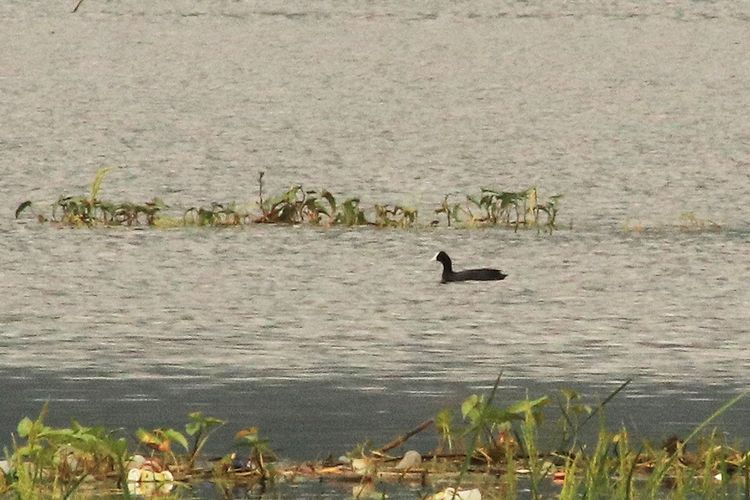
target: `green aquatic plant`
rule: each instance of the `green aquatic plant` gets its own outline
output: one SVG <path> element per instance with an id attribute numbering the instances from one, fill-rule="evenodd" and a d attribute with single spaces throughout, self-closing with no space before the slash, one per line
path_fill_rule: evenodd
<path id="1" fill-rule="evenodd" d="M 445 450 L 451 454 L 454 450 L 454 445 L 457 441 L 457 435 L 461 434 L 461 430 L 454 425 L 454 411 L 450 408 L 445 408 L 436 414 L 434 421 L 435 426 L 440 436 L 437 448 L 438 453 L 441 453 Z"/>
<path id="2" fill-rule="evenodd" d="M 183 223 L 186 225 L 209 226 L 235 226 L 243 224 L 247 221 L 250 216 L 248 212 L 239 207 L 234 201 L 227 204 L 212 202 L 210 207 L 191 207 L 184 212 L 183 217 Z"/>
<path id="3" fill-rule="evenodd" d="M 482 188 L 479 196 L 467 195 L 467 200 L 480 210 L 481 215 L 471 217 L 476 221 L 493 225 L 500 223 L 507 225 L 512 225 L 526 224 L 525 216 L 527 211 L 521 207 L 526 201 L 530 192 L 536 193 L 536 190 L 531 188 L 527 191 L 519 192 L 500 191 L 487 188 Z M 513 220 L 510 219 L 514 215 Z"/>
<path id="4" fill-rule="evenodd" d="M 649 483 L 652 489 L 657 485 L 661 485 L 679 457 L 684 454 L 685 447 L 688 443 L 696 438 L 702 430 L 706 428 L 709 424 L 750 393 L 750 389 L 736 396 L 727 402 L 718 409 L 710 416 L 698 425 L 685 439 L 677 442 L 674 453 L 667 454 L 667 457 L 660 461 L 653 471 L 649 479 Z M 712 445 L 707 448 L 712 454 L 704 454 L 704 471 L 707 464 L 709 470 L 713 471 L 716 467 L 715 461 L 711 459 L 715 450 L 716 445 Z"/>
<path id="5" fill-rule="evenodd" d="M 225 423 L 221 419 L 205 416 L 200 412 L 189 413 L 186 434 L 193 437 L 193 443 L 190 447 L 184 433 L 164 426 L 150 430 L 139 428 L 135 434 L 139 443 L 149 449 L 149 459 L 128 449 L 128 442 L 120 429 L 108 430 L 103 427 L 86 427 L 73 420 L 70 427 L 52 427 L 45 423 L 49 406 L 45 404 L 35 421 L 25 416 L 18 424 L 11 451 L 6 450 L 7 459 L 0 467 L 0 495 L 11 492 L 18 498 L 68 498 L 79 495 L 82 486 L 86 487 L 87 496 L 98 496 L 96 492 L 106 492 L 117 486 L 120 497 L 129 498 L 132 494 L 151 491 L 158 481 L 170 483 L 164 491 L 169 491 L 174 485 L 171 470 L 183 477 L 203 476 L 205 470 L 200 469 L 196 462 L 210 435 Z M 258 428 L 248 428 L 238 433 L 236 447 L 249 449 L 249 458 L 258 477 L 270 477 L 267 461 L 275 456 L 266 439 L 260 439 Z M 182 451 L 175 449 L 176 443 Z"/>
<path id="6" fill-rule="evenodd" d="M 51 206 L 51 213 L 49 217 L 37 210 L 37 205 L 28 199 L 18 205 L 14 215 L 17 220 L 29 211 L 40 221 L 75 227 L 146 226 L 163 228 L 183 226 L 239 226 L 253 223 L 298 225 L 309 224 L 330 227 L 371 225 L 379 227 L 412 228 L 418 225 L 418 209 L 404 205 L 376 203 L 369 208 L 363 206 L 360 197 L 352 196 L 340 201 L 327 188 L 320 191 L 306 189 L 299 183 L 278 194 L 267 196 L 264 185 L 265 173 L 261 171 L 258 176 L 257 213 L 236 202 L 212 202 L 207 206 L 194 205 L 178 214 L 168 212 L 169 206 L 159 198 L 140 203 L 131 201 L 117 202 L 100 198 L 104 180 L 113 168 L 102 168 L 96 172 L 88 194 L 75 196 L 61 195 Z M 516 192 L 482 188 L 479 196 L 468 195 L 464 203 L 453 202 L 447 194 L 438 208 L 433 211 L 436 215 L 445 214 L 447 226 L 463 223 L 469 226 L 532 227 L 551 232 L 556 228 L 559 194 L 544 202 L 539 202 L 536 186 L 523 191 Z M 538 218 L 542 212 L 548 216 L 543 225 Z M 432 220 L 430 226 L 440 225 L 440 220 Z"/>
<path id="7" fill-rule="evenodd" d="M 114 474 L 119 485 L 125 485 L 127 453 L 127 442 L 125 438 L 118 436 L 119 431 L 108 431 L 102 427 L 84 427 L 74 420 L 69 428 L 56 428 L 44 424 L 49 409 L 46 403 L 35 421 L 25 416 L 17 425 L 17 435 L 26 442 L 14 442 L 13 452 L 8 461 L 10 465 L 10 474 L 4 476 L 6 488 L 12 490 L 21 498 L 36 498 L 49 495 L 61 498 L 70 498 L 88 477 L 101 480 Z"/>
<path id="8" fill-rule="evenodd" d="M 413 208 L 409 208 L 398 205 L 379 205 L 375 204 L 375 210 L 376 214 L 375 225 L 381 227 L 388 227 L 405 228 L 412 227 L 416 222 L 418 211 Z"/>
<path id="9" fill-rule="evenodd" d="M 213 433 L 225 424 L 225 421 L 214 417 L 204 416 L 202 412 L 193 412 L 188 415 L 190 422 L 185 426 L 185 430 L 188 435 L 193 437 L 193 443 L 188 456 L 188 465 L 192 468 L 200 454 L 208 439 Z"/>
<path id="10" fill-rule="evenodd" d="M 152 226 L 156 224 L 159 213 L 167 207 L 162 200 L 158 198 L 142 203 L 123 202 L 119 203 L 100 199 L 99 195 L 105 178 L 112 168 L 103 168 L 98 170 L 94 178 L 88 195 L 70 196 L 61 195 L 52 205 L 51 220 L 41 214 L 36 214 L 38 222 L 54 222 L 75 227 L 86 226 L 91 227 L 124 225 L 128 226 L 144 224 Z M 28 209 L 34 210 L 31 200 L 26 200 L 17 207 L 14 217 L 18 218 Z"/>
<path id="11" fill-rule="evenodd" d="M 538 428 L 543 423 L 542 412 L 552 398 L 527 399 L 502 408 L 490 403 L 496 398 L 497 382 L 489 396 L 472 395 L 462 403 L 462 414 L 470 425 L 458 440 L 453 438 L 451 413 L 443 410 L 434 421 L 441 435 L 437 449 L 444 449 L 447 435 L 454 439 L 453 449 L 467 449 L 457 487 L 476 461 L 485 462 L 489 472 L 499 470 L 502 478 L 504 497 L 515 497 L 518 478 L 517 466 L 521 463 L 532 498 L 541 498 L 550 487 L 546 482 L 550 478 L 560 486 L 560 498 L 621 498 L 660 497 L 670 491 L 681 498 L 691 495 L 726 496 L 738 491 L 750 491 L 750 454 L 727 445 L 715 431 L 708 435 L 695 453 L 686 453 L 684 446 L 712 421 L 746 394 L 742 394 L 731 400 L 695 429 L 684 441 L 673 438 L 660 447 L 642 445 L 637 449 L 633 446 L 628 432 L 624 427 L 613 434 L 604 427 L 604 419 L 600 417 L 600 431 L 592 446 L 580 436 L 581 429 L 596 415 L 602 417 L 605 406 L 629 384 L 629 380 L 619 386 L 598 404 L 585 404 L 577 392 L 569 390 L 562 391 L 564 399 L 557 402 L 562 415 L 561 446 L 555 452 L 542 452 L 538 446 Z"/>
<path id="12" fill-rule="evenodd" d="M 109 208 L 110 204 L 99 201 L 99 194 L 105 177 L 113 168 L 100 168 L 96 173 L 91 185 L 89 196 L 61 196 L 57 201 L 53 207 L 53 219 L 56 219 L 55 209 L 59 207 L 62 211 L 61 219 L 64 223 L 72 225 L 90 225 L 94 223 L 98 220 L 106 221 L 107 211 L 105 207 Z"/>
<path id="13" fill-rule="evenodd" d="M 129 226 L 143 224 L 139 216 L 144 215 L 146 225 L 153 226 L 157 223 L 157 219 L 161 211 L 167 207 L 160 198 L 155 198 L 151 201 L 139 204 L 127 202 L 118 204 L 111 203 L 101 204 L 101 208 L 106 215 L 102 220 L 105 224 L 124 225 Z"/>
<path id="14" fill-rule="evenodd" d="M 479 195 L 466 195 L 466 205 L 448 204 L 448 195 L 446 195 L 440 208 L 436 209 L 435 213 L 445 213 L 450 226 L 451 219 L 457 223 L 459 210 L 465 212 L 469 215 L 468 224 L 473 225 L 483 225 L 512 227 L 516 231 L 521 227 L 535 227 L 552 233 L 556 226 L 556 219 L 559 211 L 558 202 L 562 195 L 555 195 L 546 201 L 540 203 L 537 188 L 533 186 L 523 191 L 508 191 L 486 188 L 482 188 Z M 546 213 L 546 222 L 542 225 L 539 220 L 539 213 Z"/>
<path id="15" fill-rule="evenodd" d="M 320 223 L 323 215 L 331 217 L 330 213 L 322 203 L 316 192 L 311 190 L 304 190 L 300 184 L 291 187 L 284 193 L 266 200 L 260 199 L 260 206 L 263 214 L 253 220 L 257 223 L 267 223 L 300 224 L 307 222 L 315 224 Z M 323 196 L 326 200 L 330 203 L 329 197 Z"/>
<path id="16" fill-rule="evenodd" d="M 533 400 L 526 399 L 502 408 L 493 404 L 500 381 L 499 375 L 488 397 L 474 394 L 465 399 L 461 405 L 461 415 L 469 423 L 463 435 L 469 438 L 465 445 L 466 456 L 455 485 L 457 490 L 477 455 L 485 460 L 489 467 L 498 456 L 512 459 L 515 449 L 509 436 L 514 422 L 523 422 L 523 444 L 532 474 L 532 492 L 538 491 L 538 483 L 542 470 L 539 464 L 536 448 L 536 427 L 542 418 L 541 409 L 551 401 L 546 396 Z M 505 479 L 509 489 L 515 490 L 516 478 L 510 477 Z"/>
<path id="17" fill-rule="evenodd" d="M 83 426 L 74 420 L 68 428 L 48 426 L 46 404 L 36 419 L 25 417 L 18 424 L 13 446 L 0 466 L 0 494 L 20 498 L 65 498 L 102 495 L 143 496 L 169 491 L 177 485 L 210 481 L 231 496 L 232 486 L 253 484 L 263 492 L 270 480 L 280 477 L 315 480 L 348 481 L 364 485 L 369 481 L 394 482 L 411 481 L 440 490 L 434 498 L 446 498 L 456 490 L 491 496 L 545 498 L 558 495 L 563 499 L 596 498 L 738 498 L 750 495 L 750 452 L 728 442 L 726 435 L 707 426 L 748 393 L 742 393 L 719 408 L 683 440 L 672 436 L 659 446 L 646 441 L 637 448 L 624 426 L 612 433 L 605 427 L 604 408 L 627 384 L 622 384 L 598 404 L 585 404 L 581 395 L 566 390 L 557 405 L 567 414 L 566 449 L 543 450 L 539 440 L 552 397 L 528 398 L 505 405 L 498 404 L 499 376 L 488 395 L 471 394 L 460 405 L 461 424 L 454 423 L 454 409 L 448 409 L 378 450 L 364 444 L 347 459 L 297 464 L 274 462 L 275 454 L 256 427 L 248 427 L 237 432 L 233 451 L 207 468 L 196 460 L 210 435 L 225 422 L 198 412 L 189 414 L 184 433 L 165 427 L 137 431 L 138 443 L 151 449 L 149 459 L 133 452 L 119 430 Z M 397 465 L 400 459 L 386 454 L 434 423 L 439 434 L 438 451 L 406 469 Z M 601 427 L 593 442 L 577 435 L 577 430 L 597 415 Z M 194 438 L 191 447 L 186 436 Z M 528 493 L 519 492 L 521 485 Z"/>
<path id="18" fill-rule="evenodd" d="M 571 389 L 561 389 L 559 394 L 563 396 L 564 401 L 558 398 L 556 400 L 561 413 L 560 426 L 560 433 L 561 441 L 559 445 L 560 449 L 568 447 L 572 450 L 577 448 L 582 430 L 586 425 L 590 421 L 598 414 L 600 414 L 607 404 L 611 401 L 632 382 L 632 379 L 627 379 L 611 392 L 611 393 L 595 406 L 590 405 L 583 402 L 579 393 Z"/>
<path id="19" fill-rule="evenodd" d="M 177 465 L 178 461 L 174 451 L 172 443 L 178 443 L 185 451 L 189 451 L 189 444 L 184 434 L 172 428 L 157 428 L 150 431 L 139 427 L 135 434 L 139 442 L 143 444 L 149 448 L 152 455 L 158 452 L 161 453 L 162 463 L 167 464 L 171 462 Z"/>
<path id="20" fill-rule="evenodd" d="M 249 427 L 239 431 L 235 436 L 235 447 L 247 450 L 247 466 L 258 471 L 263 479 L 268 478 L 270 473 L 266 465 L 269 459 L 275 459 L 275 454 L 271 448 L 267 439 L 260 438 L 260 430 L 256 427 Z"/>
<path id="21" fill-rule="evenodd" d="M 360 207 L 360 202 L 359 198 L 349 198 L 340 204 L 335 216 L 332 223 L 336 225 L 353 226 L 365 225 L 369 223 L 363 211 Z"/>
<path id="22" fill-rule="evenodd" d="M 258 179 L 258 205 L 262 213 L 253 220 L 257 223 L 269 223 L 300 224 L 304 222 L 320 223 L 321 215 L 331 216 L 329 211 L 323 206 L 315 191 L 304 190 L 302 185 L 293 185 L 285 193 L 269 198 L 264 198 L 263 180 L 264 172 L 260 171 Z M 331 203 L 330 198 L 326 196 L 327 191 L 324 191 L 323 198 Z M 335 206 L 335 199 L 333 205 Z"/>
<path id="23" fill-rule="evenodd" d="M 460 202 L 449 203 L 449 198 L 452 194 L 446 194 L 439 208 L 434 210 L 434 214 L 445 214 L 447 227 L 450 227 L 452 222 L 456 223 L 460 222 L 459 214 L 462 209 Z M 440 221 L 434 220 L 431 225 L 438 225 Z"/>
<path id="24" fill-rule="evenodd" d="M 559 211 L 558 204 L 559 200 L 563 197 L 559 194 L 550 197 L 550 199 L 543 203 L 539 204 L 539 203 L 534 206 L 534 220 L 537 227 L 541 229 L 542 227 L 551 234 L 556 227 L 556 219 Z M 539 213 L 544 212 L 547 217 L 545 224 L 541 226 L 538 221 Z"/>

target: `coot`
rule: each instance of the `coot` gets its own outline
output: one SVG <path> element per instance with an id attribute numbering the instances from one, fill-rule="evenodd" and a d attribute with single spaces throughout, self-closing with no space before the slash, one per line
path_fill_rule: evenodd
<path id="1" fill-rule="evenodd" d="M 478 280 L 480 281 L 503 280 L 507 275 L 496 269 L 486 268 L 472 269 L 455 272 L 452 268 L 452 262 L 450 258 L 444 251 L 440 251 L 431 259 L 443 263 L 443 270 L 441 283 L 460 281 Z"/>

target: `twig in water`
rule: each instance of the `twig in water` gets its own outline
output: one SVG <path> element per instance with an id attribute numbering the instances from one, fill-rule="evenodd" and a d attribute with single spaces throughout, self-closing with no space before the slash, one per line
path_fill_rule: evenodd
<path id="1" fill-rule="evenodd" d="M 418 426 L 414 429 L 394 439 L 379 449 L 378 452 L 382 454 L 383 453 L 391 449 L 398 447 L 414 435 L 424 430 L 434 423 L 432 418 L 423 422 Z"/>
<path id="2" fill-rule="evenodd" d="M 77 11 L 82 3 L 84 1 L 82 0 L 78 0 L 72 12 L 73 13 L 77 12 Z"/>

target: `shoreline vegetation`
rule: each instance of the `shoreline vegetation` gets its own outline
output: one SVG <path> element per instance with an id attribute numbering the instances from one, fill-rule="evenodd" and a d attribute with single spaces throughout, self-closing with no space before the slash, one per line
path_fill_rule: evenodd
<path id="1" fill-rule="evenodd" d="M 573 389 L 503 405 L 495 401 L 500 376 L 489 394 L 469 395 L 458 408 L 447 408 L 379 448 L 365 442 L 337 459 L 291 463 L 281 460 L 255 426 L 240 429 L 226 454 L 213 458 L 204 457 L 203 449 L 213 433 L 228 422 L 196 412 L 189 414 L 184 431 L 171 428 L 139 429 L 131 437 L 124 430 L 84 426 L 74 420 L 67 429 L 45 425 L 48 409 L 46 403 L 35 420 L 23 417 L 0 465 L 0 497 L 33 498 L 83 498 L 103 495 L 125 498 L 137 496 L 190 497 L 194 486 L 210 483 L 219 497 L 230 498 L 237 487 L 255 495 L 272 494 L 283 485 L 334 483 L 342 488 L 342 495 L 354 498 L 387 498 L 385 490 L 397 486 L 422 499 L 536 498 L 703 498 L 750 497 L 750 451 L 729 443 L 727 436 L 709 425 L 750 391 L 743 392 L 721 406 L 685 437 L 670 436 L 662 443 L 636 442 L 624 426 L 611 431 L 606 424 L 604 407 L 631 382 L 626 381 L 600 402 L 588 402 Z M 411 436 L 428 431 L 435 432 L 435 446 L 429 452 L 404 449 Z M 555 445 L 546 452 L 539 448 L 540 428 L 553 425 Z M 583 431 L 599 422 L 595 440 L 584 438 Z M 559 415 L 556 421 L 549 419 L 552 407 Z"/>
<path id="2" fill-rule="evenodd" d="M 411 228 L 420 226 L 417 209 L 403 205 L 377 203 L 365 210 L 359 197 L 337 198 L 328 190 L 307 190 L 301 185 L 293 185 L 286 192 L 270 195 L 264 191 L 264 172 L 259 172 L 257 201 L 253 203 L 213 202 L 208 206 L 193 206 L 181 213 L 170 212 L 168 205 L 158 198 L 143 202 L 119 202 L 104 200 L 99 197 L 104 179 L 112 168 L 102 168 L 97 171 L 88 194 L 75 196 L 61 195 L 46 212 L 30 200 L 23 201 L 14 212 L 16 220 L 29 211 L 41 223 L 49 223 L 73 227 L 145 226 L 163 228 L 194 226 L 224 227 L 257 224 L 313 225 L 323 227 L 373 226 L 383 228 Z M 521 191 L 507 191 L 483 188 L 475 195 L 446 194 L 441 204 L 436 208 L 429 226 L 492 227 L 531 229 L 551 233 L 555 230 L 561 195 L 555 195 L 541 201 L 537 188 L 533 186 Z"/>

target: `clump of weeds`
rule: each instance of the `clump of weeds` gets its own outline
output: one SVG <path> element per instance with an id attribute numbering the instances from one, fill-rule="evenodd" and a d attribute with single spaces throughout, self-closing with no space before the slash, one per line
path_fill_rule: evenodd
<path id="1" fill-rule="evenodd" d="M 345 227 L 370 226 L 385 228 L 412 228 L 418 226 L 418 209 L 401 204 L 388 204 L 376 203 L 369 208 L 364 207 L 360 197 L 354 196 L 339 199 L 329 190 L 310 190 L 297 183 L 279 194 L 269 195 L 264 190 L 264 172 L 259 173 L 258 180 L 257 211 L 247 207 L 252 205 L 233 202 L 212 202 L 207 206 L 191 206 L 178 215 L 166 213 L 169 208 L 159 197 L 145 202 L 116 202 L 100 198 L 102 183 L 112 168 L 102 168 L 97 171 L 88 194 L 76 196 L 61 195 L 51 206 L 50 212 L 39 211 L 36 203 L 27 200 L 19 204 L 15 212 L 16 220 L 30 212 L 40 223 L 53 223 L 73 227 L 147 226 L 163 228 L 186 226 L 213 227 L 240 226 L 252 224 L 314 225 L 325 227 L 341 226 Z M 478 196 L 468 195 L 463 203 L 451 200 L 448 194 L 434 211 L 436 215 L 444 214 L 447 225 L 508 227 L 514 229 L 534 227 L 551 233 L 556 227 L 560 195 L 556 195 L 543 202 L 539 201 L 536 187 L 516 192 L 483 188 Z M 431 226 L 438 226 L 441 220 L 432 220 Z M 539 221 L 543 214 L 547 215 L 545 221 Z"/>

